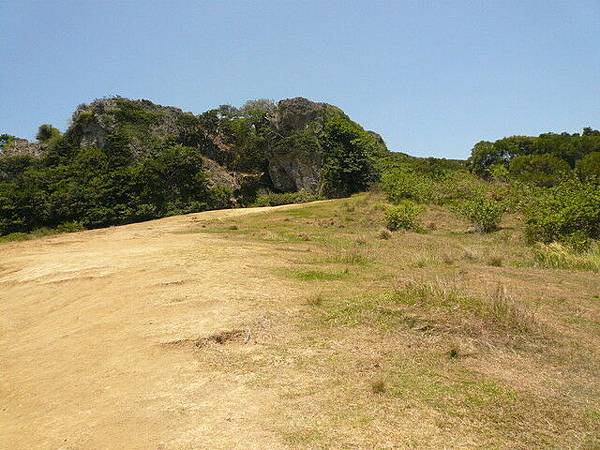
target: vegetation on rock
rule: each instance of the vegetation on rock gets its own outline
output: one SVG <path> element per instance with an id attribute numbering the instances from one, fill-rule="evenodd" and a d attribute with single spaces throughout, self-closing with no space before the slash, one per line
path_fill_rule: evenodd
<path id="1" fill-rule="evenodd" d="M 196 115 L 174 108 L 157 105 L 147 100 L 132 100 L 116 97 L 80 105 L 73 114 L 71 124 L 64 134 L 49 124 L 40 125 L 36 144 L 4 134 L 0 138 L 0 235 L 74 223 L 90 228 L 121 224 L 202 210 L 252 204 L 261 190 L 279 193 L 304 191 L 309 196 L 339 197 L 363 190 L 376 179 L 375 159 L 388 151 L 376 134 L 367 132 L 336 107 L 299 98 L 284 100 L 276 104 L 269 100 L 252 100 L 238 108 L 227 105 Z"/>

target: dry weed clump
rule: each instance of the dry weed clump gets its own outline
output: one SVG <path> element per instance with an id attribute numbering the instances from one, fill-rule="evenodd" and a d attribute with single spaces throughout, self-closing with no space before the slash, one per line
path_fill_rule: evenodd
<path id="1" fill-rule="evenodd" d="M 537 319 L 534 313 L 518 302 L 510 295 L 504 286 L 499 286 L 492 294 L 484 296 L 472 296 L 452 283 L 437 280 L 432 283 L 410 285 L 398 293 L 400 300 L 414 307 L 420 307 L 422 312 L 428 312 L 430 317 L 443 329 L 450 331 L 458 331 L 482 337 L 493 335 L 511 340 L 528 336 L 530 337 L 542 333 L 544 328 Z"/>
<path id="2" fill-rule="evenodd" d="M 392 238 L 392 232 L 389 230 L 385 228 L 382 228 L 378 233 L 378 238 L 384 240 L 388 240 Z"/>

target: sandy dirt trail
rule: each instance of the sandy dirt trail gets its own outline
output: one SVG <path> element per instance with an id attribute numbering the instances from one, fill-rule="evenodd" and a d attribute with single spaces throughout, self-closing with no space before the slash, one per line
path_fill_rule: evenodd
<path id="1" fill-rule="evenodd" d="M 278 254 L 256 242 L 233 243 L 212 233 L 191 232 L 205 222 L 246 214 L 268 214 L 272 207 L 208 212 L 107 229 L 83 232 L 0 246 L 0 449 L 60 449 L 275 448 L 284 446 L 268 424 L 268 413 L 279 400 L 273 395 L 246 382 L 247 373 L 208 370 L 194 354 L 206 338 L 227 330 L 237 330 L 233 340 L 253 339 L 247 330 L 268 327 L 270 312 L 294 308 L 292 300 L 300 295 L 291 284 L 274 276 L 271 269 L 285 264 L 285 252 Z"/>

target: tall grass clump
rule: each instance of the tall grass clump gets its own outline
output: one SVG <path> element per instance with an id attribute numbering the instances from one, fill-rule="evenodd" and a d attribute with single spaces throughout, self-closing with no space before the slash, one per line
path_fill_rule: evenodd
<path id="1" fill-rule="evenodd" d="M 346 326 L 367 325 L 375 325 L 384 329 L 403 327 L 419 332 L 446 334 L 455 334 L 471 337 L 485 343 L 519 344 L 547 335 L 545 326 L 529 308 L 511 296 L 503 286 L 486 295 L 474 295 L 451 282 L 439 280 L 429 283 L 415 282 L 383 294 L 363 296 L 329 304 L 325 312 L 327 322 L 334 324 L 342 324 Z"/>
<path id="2" fill-rule="evenodd" d="M 558 242 L 554 242 L 549 244 L 538 244 L 534 250 L 534 266 L 542 268 L 574 270 L 583 270 L 596 272 L 600 272 L 600 245 L 596 242 L 583 252 L 575 250 L 568 246 Z"/>
<path id="3" fill-rule="evenodd" d="M 543 328 L 532 311 L 526 308 L 512 297 L 503 286 L 499 286 L 493 293 L 482 296 L 473 296 L 451 283 L 439 281 L 430 283 L 409 285 L 403 290 L 397 292 L 396 298 L 404 303 L 417 307 L 431 319 L 452 329 L 458 328 L 469 334 L 481 335 L 490 333 L 499 333 L 509 337 L 541 333 Z"/>

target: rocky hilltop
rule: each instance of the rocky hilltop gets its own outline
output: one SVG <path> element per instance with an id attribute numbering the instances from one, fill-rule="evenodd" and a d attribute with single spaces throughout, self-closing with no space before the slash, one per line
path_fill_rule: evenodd
<path id="1" fill-rule="evenodd" d="M 285 99 L 275 103 L 268 100 L 252 100 L 237 108 L 226 104 L 198 115 L 174 107 L 157 105 L 148 100 L 133 100 L 120 97 L 99 99 L 77 107 L 64 134 L 47 124 L 40 127 L 36 143 L 4 134 L 0 140 L 0 188 L 11 205 L 0 231 L 26 230 L 42 225 L 50 226 L 72 221 L 81 222 L 88 226 L 122 223 L 189 211 L 249 204 L 261 190 L 276 192 L 299 192 L 326 197 L 345 196 L 365 189 L 376 177 L 375 162 L 388 153 L 384 141 L 375 133 L 366 131 L 337 107 L 300 98 Z M 38 215 L 22 211 L 24 201 L 39 205 L 44 214 Z M 23 199 L 19 191 L 21 183 L 25 183 L 33 198 Z M 46 175 L 32 178 L 32 174 L 41 172 Z"/>

